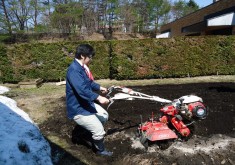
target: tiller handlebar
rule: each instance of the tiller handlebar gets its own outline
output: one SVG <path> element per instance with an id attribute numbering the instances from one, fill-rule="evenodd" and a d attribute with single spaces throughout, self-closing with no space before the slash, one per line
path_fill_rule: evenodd
<path id="1" fill-rule="evenodd" d="M 170 103 L 173 101 L 165 99 L 164 99 L 157 96 L 152 96 L 142 93 L 135 91 L 129 88 L 118 86 L 112 86 L 108 88 L 109 93 L 108 91 L 107 97 L 109 98 L 110 102 L 109 106 L 108 104 L 108 109 L 112 103 L 116 100 L 127 100 L 142 99 L 154 101 L 162 103 Z M 117 91 L 120 93 L 116 93 L 112 98 L 110 95 L 113 91 Z"/>

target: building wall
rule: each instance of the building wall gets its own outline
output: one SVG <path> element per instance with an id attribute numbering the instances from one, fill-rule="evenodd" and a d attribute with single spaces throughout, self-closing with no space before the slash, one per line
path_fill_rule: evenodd
<path id="1" fill-rule="evenodd" d="M 202 35 L 208 32 L 205 31 L 209 30 L 211 30 L 206 27 L 206 17 L 208 17 L 208 16 L 223 10 L 230 8 L 235 7 L 235 0 L 221 0 L 216 2 L 215 2 L 210 5 L 203 8 L 197 11 L 179 19 L 172 22 L 161 27 L 161 33 L 168 31 L 172 32 L 171 33 L 171 36 L 175 36 L 190 35 L 190 33 L 184 32 L 182 32 L 182 28 L 187 27 L 191 25 L 197 25 L 194 27 L 198 27 L 200 30 L 199 32 L 195 32 L 195 34 L 200 33 L 197 35 Z M 232 26 L 233 30 L 232 30 L 234 33 L 234 28 Z"/>
<path id="2" fill-rule="evenodd" d="M 235 26 L 233 26 L 232 31 L 233 35 L 235 35 Z"/>

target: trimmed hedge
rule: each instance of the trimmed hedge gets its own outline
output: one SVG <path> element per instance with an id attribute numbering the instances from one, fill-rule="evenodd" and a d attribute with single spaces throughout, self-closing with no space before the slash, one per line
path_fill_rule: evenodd
<path id="1" fill-rule="evenodd" d="M 13 70 L 13 66 L 10 59 L 8 58 L 7 53 L 7 47 L 4 45 L 0 44 L 0 82 L 9 82 L 13 83 L 17 82 L 17 79 L 15 79 Z"/>
<path id="2" fill-rule="evenodd" d="M 89 43 L 95 48 L 96 54 L 90 67 L 93 72 L 96 79 L 104 79 L 108 78 L 115 79 L 147 79 L 154 78 L 177 77 L 213 75 L 219 74 L 224 75 L 235 75 L 235 36 L 201 36 L 199 37 L 180 37 L 168 39 L 157 39 L 129 40 L 95 41 L 44 43 L 34 43 L 6 45 L 0 45 L 0 81 L 5 82 L 18 82 L 23 80 L 41 78 L 45 81 L 56 81 L 65 79 L 66 70 L 73 59 L 76 47 L 82 43 Z"/>
<path id="3" fill-rule="evenodd" d="M 57 43 L 46 43 L 20 44 L 16 44 L 7 49 L 8 60 L 12 61 L 12 65 L 14 73 L 14 78 L 18 81 L 26 80 L 31 79 L 42 78 L 46 81 L 53 81 L 64 80 L 67 68 L 72 61 L 74 57 L 76 46 L 85 42 L 65 42 L 63 43 L 59 42 Z M 93 46 L 97 51 L 96 55 L 94 58 L 94 62 L 90 65 L 91 70 L 95 70 L 94 75 L 97 78 L 107 78 L 109 75 L 109 44 L 102 42 L 97 43 L 93 42 L 86 42 Z"/>
<path id="4" fill-rule="evenodd" d="M 116 79 L 132 79 L 155 78 L 179 77 L 194 76 L 214 75 L 219 74 L 228 75 L 235 74 L 235 37 L 231 36 L 227 37 L 223 36 L 213 36 L 207 37 L 180 37 L 168 39 L 146 39 L 142 40 L 118 41 L 112 41 L 112 76 Z"/>

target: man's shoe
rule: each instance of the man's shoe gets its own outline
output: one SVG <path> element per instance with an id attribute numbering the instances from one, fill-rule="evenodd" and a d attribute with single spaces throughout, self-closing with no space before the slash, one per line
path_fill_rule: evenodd
<path id="1" fill-rule="evenodd" d="M 97 151 L 96 153 L 99 155 L 106 156 L 112 156 L 113 154 L 113 152 L 110 152 L 105 149 L 104 142 L 103 143 L 104 139 L 99 139 L 101 140 L 93 140 L 94 146 Z"/>
<path id="2" fill-rule="evenodd" d="M 113 154 L 114 153 L 106 150 L 102 151 L 99 151 L 95 152 L 99 155 L 104 156 L 112 156 Z"/>

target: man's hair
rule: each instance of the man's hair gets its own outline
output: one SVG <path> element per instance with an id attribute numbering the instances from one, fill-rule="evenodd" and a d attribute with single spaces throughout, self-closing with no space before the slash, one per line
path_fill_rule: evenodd
<path id="1" fill-rule="evenodd" d="M 81 56 L 88 57 L 93 57 L 95 55 L 95 51 L 93 47 L 88 44 L 83 44 L 79 45 L 76 49 L 75 58 L 80 59 L 81 59 Z"/>

